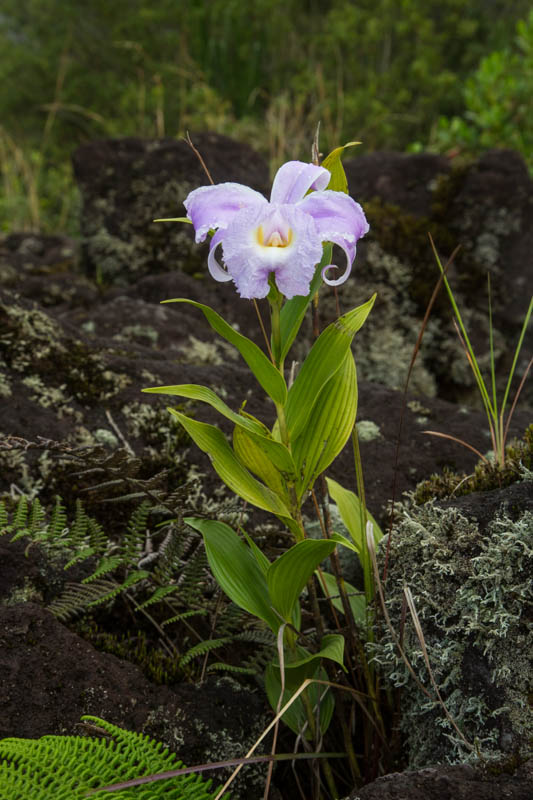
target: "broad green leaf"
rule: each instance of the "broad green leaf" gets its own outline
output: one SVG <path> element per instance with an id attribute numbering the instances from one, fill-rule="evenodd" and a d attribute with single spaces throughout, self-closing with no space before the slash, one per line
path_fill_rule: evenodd
<path id="1" fill-rule="evenodd" d="M 321 166 L 329 170 L 331 174 L 331 178 L 329 183 L 327 189 L 342 192 L 348 194 L 348 185 L 342 161 L 342 157 L 345 149 L 354 146 L 361 144 L 361 142 L 350 142 L 342 146 L 335 149 L 324 159 Z"/>
<path id="2" fill-rule="evenodd" d="M 276 634 L 281 623 L 272 610 L 265 576 L 255 557 L 235 532 L 226 524 L 215 520 L 187 517 L 184 522 L 201 533 L 204 540 L 207 556 L 213 575 L 223 590 L 233 602 L 253 615 L 265 621 Z"/>
<path id="3" fill-rule="evenodd" d="M 222 415 L 250 431 L 264 435 L 269 430 L 258 420 L 254 420 L 250 415 L 242 416 L 231 410 L 223 400 L 212 390 L 202 385 L 192 384 L 182 384 L 180 385 L 175 385 L 144 388 L 141 392 L 148 393 L 161 394 L 178 396 L 200 401 L 210 405 L 214 408 Z"/>
<path id="4" fill-rule="evenodd" d="M 282 517 L 290 517 L 288 509 L 278 496 L 266 486 L 255 479 L 237 458 L 223 434 L 219 429 L 212 425 L 194 420 L 179 412 L 169 407 L 169 412 L 176 416 L 198 447 L 210 456 L 213 467 L 223 481 L 239 496 L 258 507 L 271 512 Z"/>
<path id="5" fill-rule="evenodd" d="M 233 447 L 235 454 L 241 463 L 256 476 L 288 505 L 290 503 L 287 486 L 279 470 L 273 464 L 264 448 L 241 428 L 236 425 L 233 434 Z M 279 443 L 272 441 L 275 445 Z"/>
<path id="6" fill-rule="evenodd" d="M 349 583 L 344 580 L 344 587 L 348 596 L 348 599 L 355 621 L 365 626 L 367 622 L 366 617 L 366 602 L 364 592 L 362 593 Z M 339 612 L 344 613 L 344 607 L 339 592 L 339 588 L 335 576 L 321 570 L 317 575 L 319 583 L 325 596 L 330 597 L 333 605 Z"/>
<path id="7" fill-rule="evenodd" d="M 285 621 L 290 622 L 294 606 L 299 597 L 302 590 L 318 565 L 335 549 L 336 544 L 330 540 L 319 540 L 307 539 L 297 543 L 270 565 L 267 575 L 267 583 L 272 604 Z"/>
<path id="8" fill-rule="evenodd" d="M 301 497 L 313 484 L 317 476 L 327 468 L 341 451 L 351 434 L 356 416 L 358 396 L 355 363 L 350 350 L 346 355 L 340 368 L 323 387 L 302 432 L 293 442 L 292 450 L 294 459 L 301 476 L 297 496 Z"/>
<path id="9" fill-rule="evenodd" d="M 242 530 L 243 535 L 261 570 L 265 576 L 265 578 L 271 563 L 264 553 L 260 549 L 253 540 L 246 532 L 247 531 Z"/>
<path id="10" fill-rule="evenodd" d="M 295 474 L 295 467 L 289 450 L 281 443 L 273 439 L 268 428 L 249 414 L 240 414 L 233 412 L 221 398 L 213 391 L 205 386 L 193 384 L 181 384 L 183 385 L 154 387 L 141 390 L 147 393 L 155 393 L 185 397 L 209 404 L 222 415 L 229 419 L 241 428 L 247 431 L 254 441 L 268 456 L 271 462 L 281 471 L 291 474 Z"/>
<path id="11" fill-rule="evenodd" d="M 284 404 L 287 396 L 287 389 L 284 378 L 259 347 L 248 338 L 239 333 L 224 320 L 221 316 L 208 306 L 185 298 L 176 298 L 162 302 L 167 303 L 175 302 L 180 303 L 187 303 L 201 310 L 212 328 L 230 343 L 236 347 L 260 384 L 268 395 L 278 404 Z"/>
<path id="12" fill-rule="evenodd" d="M 314 710 L 320 702 L 320 711 L 319 716 L 321 733 L 325 734 L 331 721 L 335 704 L 332 690 L 321 684 L 310 684 L 305 691 Z M 313 739 L 308 724 L 306 707 L 300 695 L 292 704 L 282 717 L 283 722 L 296 734 L 303 732 L 303 737 L 307 740 Z M 265 671 L 265 689 L 272 708 L 276 711 L 281 693 L 281 683 L 279 677 L 279 671 L 273 665 L 268 664 Z M 285 687 L 280 705 L 281 708 L 291 699 L 298 687 L 290 688 Z M 311 677 L 325 681 L 329 680 L 324 667 L 318 667 Z"/>
<path id="13" fill-rule="evenodd" d="M 365 530 L 361 528 L 362 515 L 361 512 L 361 502 L 358 496 L 353 492 L 344 488 L 331 478 L 326 478 L 329 494 L 333 500 L 337 505 L 341 518 L 352 538 L 357 551 L 360 556 L 364 548 L 366 548 Z M 367 511 L 368 520 L 372 522 L 375 542 L 378 543 L 383 536 L 381 529 L 371 514 Z"/>
<path id="14" fill-rule="evenodd" d="M 281 351 L 278 355 L 280 362 L 284 361 L 300 328 L 306 313 L 308 307 L 316 292 L 320 288 L 322 281 L 321 275 L 323 267 L 331 263 L 332 246 L 329 244 L 325 244 L 322 258 L 316 269 L 313 279 L 310 286 L 310 292 L 306 297 L 302 296 L 296 296 L 285 302 L 280 314 L 280 329 Z"/>
<path id="15" fill-rule="evenodd" d="M 308 679 L 316 669 L 316 663 L 322 658 L 328 658 L 340 665 L 344 670 L 344 636 L 339 633 L 327 633 L 322 639 L 320 643 L 320 650 L 316 653 L 310 653 L 303 647 L 298 647 L 298 657 L 293 660 L 285 662 L 285 682 L 288 686 L 299 687 L 307 677 Z M 279 664 L 277 660 L 273 660 L 272 666 L 279 671 Z M 312 669 L 308 669 L 311 665 Z"/>
<path id="16" fill-rule="evenodd" d="M 341 534 L 335 531 L 333 531 L 330 538 L 340 544 L 346 548 L 351 550 L 357 554 L 358 551 L 353 542 Z"/>
<path id="17" fill-rule="evenodd" d="M 321 658 L 327 658 L 338 663 L 344 670 L 344 653 L 345 639 L 342 634 L 327 634 L 322 637 L 320 644 L 320 650 L 316 653 L 310 653 L 304 648 L 298 645 L 297 656 L 294 660 L 286 660 L 284 665 L 285 671 L 285 683 L 288 688 L 297 689 L 305 679 L 312 677 L 316 670 Z M 271 664 L 279 676 L 279 661 L 275 658 Z"/>
<path id="18" fill-rule="evenodd" d="M 323 331 L 314 344 L 303 364 L 288 394 L 286 409 L 286 415 L 291 441 L 295 439 L 303 429 L 322 388 L 341 366 L 355 334 L 363 325 L 374 303 L 376 294 L 367 303 L 343 315 Z"/>

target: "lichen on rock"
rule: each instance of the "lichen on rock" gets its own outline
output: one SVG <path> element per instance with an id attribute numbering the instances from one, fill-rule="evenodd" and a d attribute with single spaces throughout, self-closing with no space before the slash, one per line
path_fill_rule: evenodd
<path id="1" fill-rule="evenodd" d="M 444 509 L 431 502 L 421 506 L 404 509 L 402 522 L 392 535 L 385 592 L 387 608 L 397 635 L 402 635 L 404 649 L 420 681 L 434 697 L 421 645 L 408 613 L 404 624 L 404 585 L 410 586 L 421 625 L 433 675 L 450 715 L 473 748 L 469 748 L 453 728 L 439 703 L 426 697 L 413 681 L 387 627 L 382 625 L 371 649 L 372 657 L 391 686 L 402 687 L 402 726 L 411 769 L 435 763 L 457 763 L 477 759 L 478 753 L 487 760 L 509 761 L 514 758 L 526 758 L 530 752 L 533 729 L 531 710 L 531 688 L 533 633 L 530 623 L 533 594 L 531 579 L 533 568 L 533 514 L 527 510 L 514 521 L 504 513 L 498 514 L 482 534 L 477 524 L 452 507 Z M 379 556 L 383 562 L 386 547 L 382 543 Z"/>

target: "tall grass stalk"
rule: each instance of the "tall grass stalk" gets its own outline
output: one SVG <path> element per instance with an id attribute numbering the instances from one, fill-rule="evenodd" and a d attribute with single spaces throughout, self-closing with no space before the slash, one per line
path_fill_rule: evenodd
<path id="1" fill-rule="evenodd" d="M 533 356 L 529 361 L 516 392 L 509 412 L 506 419 L 505 412 L 518 359 L 533 310 L 533 295 L 530 301 L 524 320 L 501 404 L 498 403 L 496 384 L 496 368 L 494 352 L 490 276 L 488 278 L 490 370 L 491 381 L 490 388 L 486 385 L 453 293 L 433 241 L 430 235 L 431 245 L 447 291 L 455 316 L 455 326 L 467 359 L 473 372 L 487 417 L 495 460 L 500 467 L 505 466 L 505 448 L 511 419 L 528 374 L 533 364 Z M 426 433 L 451 439 L 475 451 L 486 462 L 486 458 L 464 441 L 448 435 L 432 431 L 424 431 Z"/>

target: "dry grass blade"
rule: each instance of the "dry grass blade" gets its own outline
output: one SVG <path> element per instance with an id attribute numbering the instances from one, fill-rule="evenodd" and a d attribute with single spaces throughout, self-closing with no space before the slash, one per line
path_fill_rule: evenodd
<path id="1" fill-rule="evenodd" d="M 164 772 L 146 776 L 119 783 L 97 788 L 88 792 L 85 796 L 89 797 L 103 791 L 112 792 L 136 786 L 143 785 L 184 775 L 209 771 L 216 769 L 221 769 L 231 766 L 239 765 L 239 769 L 246 764 L 259 764 L 273 761 L 306 760 L 317 758 L 338 758 L 343 757 L 344 753 L 284 753 L 273 756 L 267 755 L 229 759 L 225 761 L 208 763 Z M 220 798 L 220 793 L 215 799 Z"/>
<path id="2" fill-rule="evenodd" d="M 455 721 L 449 712 L 443 700 L 435 680 L 431 666 L 423 632 L 410 588 L 405 585 L 404 593 L 422 651 L 423 656 L 432 686 L 437 696 L 439 702 L 448 720 L 460 737 L 467 748 L 473 751 L 475 748 L 466 738 L 457 725 Z"/>
<path id="3" fill-rule="evenodd" d="M 250 749 L 244 758 L 240 760 L 239 764 L 215 797 L 214 800 L 220 800 L 235 778 L 245 763 L 247 763 L 259 745 L 268 734 L 278 723 L 280 719 L 302 693 L 311 683 L 316 682 L 311 679 L 306 679 L 291 698 L 275 716 L 272 721 L 263 732 Z M 293 754 L 294 757 L 305 755 L 310 754 Z M 264 760 L 274 758 L 273 756 L 268 756 Z"/>
<path id="4" fill-rule="evenodd" d="M 419 680 L 405 652 L 393 626 L 386 606 L 382 583 L 377 562 L 373 530 L 373 526 L 371 522 L 367 522 L 366 531 L 367 546 L 371 559 L 377 588 L 380 600 L 381 609 L 383 613 L 385 621 L 390 632 L 403 660 L 409 672 L 415 681 L 419 689 L 430 699 L 434 701 L 432 696 Z"/>
<path id="5" fill-rule="evenodd" d="M 386 623 L 404 662 L 419 689 L 434 703 L 439 703 L 447 718 L 468 748 L 474 750 L 474 746 L 470 744 L 458 727 L 449 712 L 441 696 L 432 672 L 423 633 L 410 589 L 405 587 L 404 592 L 407 603 L 422 650 L 424 659 L 430 678 L 431 683 L 436 695 L 436 698 L 425 688 L 417 676 L 399 640 L 387 610 L 377 562 L 372 522 L 368 522 L 366 532 L 368 549 L 370 553 L 382 609 Z"/>
<path id="6" fill-rule="evenodd" d="M 509 426 L 516 407 L 517 402 L 522 390 L 525 383 L 527 377 L 533 365 L 533 356 L 530 360 L 522 378 L 518 387 L 510 410 L 508 416 L 507 421 L 505 427 L 503 439 L 504 444 L 508 435 Z M 500 423 L 503 427 L 503 408 L 500 417 Z"/>
<path id="7" fill-rule="evenodd" d="M 277 648 L 279 660 L 280 670 L 281 690 L 276 709 L 276 715 L 278 715 L 280 710 L 285 690 L 285 675 L 284 652 L 283 642 L 286 625 L 282 624 L 278 632 L 277 639 Z M 263 800 L 267 800 L 269 794 L 274 762 L 270 761 L 268 769 L 267 776 L 263 798 Z M 272 747 L 270 755 L 275 756 L 279 726 L 279 718 L 274 728 Z"/>
<path id="8" fill-rule="evenodd" d="M 426 430 L 421 433 L 435 436 L 454 441 L 469 449 L 473 452 L 485 463 L 489 463 L 487 458 L 478 450 L 474 447 L 463 440 L 459 438 L 452 435 L 430 430 Z"/>

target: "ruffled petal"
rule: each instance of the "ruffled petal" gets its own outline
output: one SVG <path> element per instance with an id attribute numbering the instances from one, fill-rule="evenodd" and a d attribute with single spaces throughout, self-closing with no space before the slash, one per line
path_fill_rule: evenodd
<path id="1" fill-rule="evenodd" d="M 196 242 L 204 241 L 209 230 L 224 229 L 229 225 L 237 212 L 246 207 L 257 207 L 267 204 L 266 198 L 258 192 L 241 184 L 228 182 L 210 186 L 204 186 L 192 191 L 184 201 L 188 217 L 193 223 L 196 234 Z"/>
<path id="2" fill-rule="evenodd" d="M 326 275 L 327 271 L 336 265 L 328 265 L 322 271 L 322 275 L 326 284 L 334 286 L 342 284 L 349 276 L 356 251 L 356 242 L 368 232 L 369 226 L 361 206 L 348 195 L 343 193 L 328 190 L 321 192 L 315 192 L 307 196 L 298 204 L 298 208 L 312 217 L 321 240 L 331 242 L 340 246 L 346 254 L 347 266 L 344 273 L 338 279 L 328 279 Z"/>
<path id="3" fill-rule="evenodd" d="M 301 200 L 311 188 L 320 192 L 325 189 L 329 183 L 331 175 L 327 169 L 303 162 L 297 161 L 290 161 L 281 166 L 276 175 L 272 186 L 270 202 L 277 204 L 294 204 Z"/>
<path id="4" fill-rule="evenodd" d="M 223 242 L 224 262 L 242 298 L 263 298 L 269 294 L 269 274 L 274 273 L 278 289 L 289 299 L 296 295 L 307 295 L 316 266 L 322 255 L 322 244 L 311 217 L 291 205 L 271 206 L 264 208 L 245 209 L 238 214 L 225 232 Z M 272 232 L 279 229 L 281 245 L 269 246 L 266 241 L 273 241 Z M 266 230 L 269 234 L 268 239 L 263 235 Z"/>

